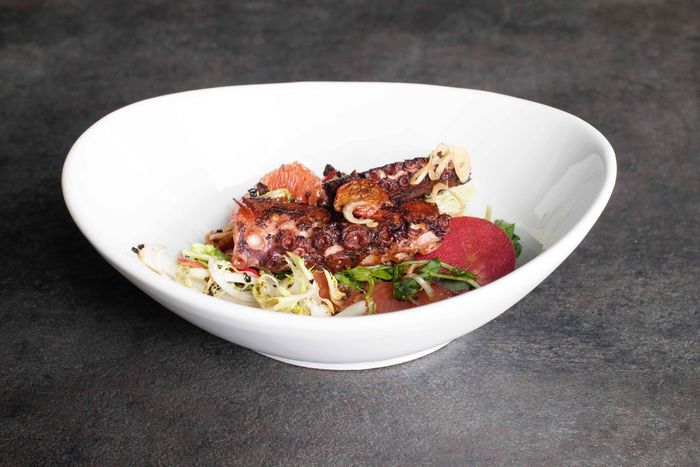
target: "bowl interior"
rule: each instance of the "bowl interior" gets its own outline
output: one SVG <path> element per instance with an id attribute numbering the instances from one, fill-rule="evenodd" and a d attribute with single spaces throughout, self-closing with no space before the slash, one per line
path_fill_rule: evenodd
<path id="1" fill-rule="evenodd" d="M 114 263 L 134 259 L 129 247 L 141 243 L 159 243 L 168 246 L 172 253 L 226 222 L 234 201 L 264 173 L 284 163 L 299 160 L 320 174 L 327 162 L 344 171 L 361 170 L 410 157 L 428 154 L 438 143 L 461 144 L 471 153 L 475 194 L 469 213 L 483 217 L 486 205 L 492 205 L 494 217 L 514 221 L 525 244 L 520 266 L 561 239 L 587 212 L 603 189 L 606 179 L 606 142 L 593 128 L 573 116 L 545 106 L 492 93 L 421 85 L 328 83 L 301 83 L 280 85 L 239 86 L 182 93 L 143 101 L 112 113 L 91 127 L 74 145 L 64 171 L 64 192 L 73 216 L 85 234 Z"/>

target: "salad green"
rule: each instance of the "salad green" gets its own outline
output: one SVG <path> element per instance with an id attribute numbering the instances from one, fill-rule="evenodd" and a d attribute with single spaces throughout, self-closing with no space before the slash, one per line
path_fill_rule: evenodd
<path id="1" fill-rule="evenodd" d="M 515 232 L 515 223 L 509 223 L 506 221 L 501 219 L 497 219 L 494 223 L 500 227 L 506 234 L 511 241 L 515 250 L 516 258 L 520 256 L 522 249 L 520 242 L 520 238 Z"/>
<path id="2" fill-rule="evenodd" d="M 423 289 L 431 296 L 432 290 L 428 284 L 437 283 L 447 289 L 455 291 L 479 287 L 475 280 L 477 276 L 470 272 L 463 270 L 442 262 L 438 258 L 430 260 L 414 260 L 406 261 L 390 266 L 374 266 L 368 267 L 360 266 L 336 273 L 335 276 L 339 283 L 356 290 L 364 293 L 371 312 L 373 303 L 371 296 L 377 281 L 381 280 L 393 282 L 393 295 L 395 299 L 408 301 L 415 300 L 417 293 Z"/>
<path id="3" fill-rule="evenodd" d="M 322 270 L 328 286 L 327 298 L 321 296 L 321 290 L 311 270 L 306 267 L 302 258 L 288 251 L 285 258 L 290 271 L 276 274 L 253 268 L 236 269 L 230 262 L 230 257 L 212 245 L 196 243 L 181 251 L 174 267 L 163 260 L 164 247 L 160 245 L 140 245 L 132 249 L 145 264 L 155 271 L 172 277 L 178 282 L 188 287 L 198 289 L 206 294 L 224 298 L 245 304 L 256 304 L 263 309 L 315 316 L 334 316 L 337 308 L 341 308 L 350 293 L 361 293 L 364 299 L 362 304 L 357 303 L 348 308 L 357 308 L 353 313 L 375 313 L 377 308 L 372 296 L 376 286 L 381 281 L 392 283 L 392 296 L 398 300 L 416 302 L 418 294 L 423 290 L 431 300 L 435 295 L 434 285 L 451 292 L 462 292 L 479 287 L 477 275 L 444 262 L 437 258 L 426 260 L 408 260 L 391 265 L 358 266 L 332 274 L 326 270 Z M 500 219 L 495 222 L 509 238 L 517 256 L 521 253 L 520 237 L 515 232 L 515 225 Z"/>

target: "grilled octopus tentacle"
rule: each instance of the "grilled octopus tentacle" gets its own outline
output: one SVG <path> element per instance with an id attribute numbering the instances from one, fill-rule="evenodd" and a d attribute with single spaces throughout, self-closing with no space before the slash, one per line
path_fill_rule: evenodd
<path id="1" fill-rule="evenodd" d="M 315 266 L 337 271 L 360 265 L 373 265 L 403 260 L 418 253 L 426 254 L 435 250 L 449 229 L 450 217 L 439 213 L 435 205 L 417 199 L 382 207 L 371 216 L 378 223 L 375 228 L 346 222 L 336 213 L 326 208 L 270 199 L 248 198 L 242 200 L 240 208 L 233 221 L 232 236 L 233 240 L 232 263 L 237 267 L 260 267 L 277 273 L 288 268 L 284 257 L 286 252 L 293 252 L 303 258 L 308 267 Z"/>
<path id="2" fill-rule="evenodd" d="M 353 180 L 365 179 L 378 185 L 384 190 L 393 202 L 398 202 L 409 199 L 420 197 L 430 193 L 434 185 L 439 182 L 452 186 L 461 183 L 451 163 L 442 174 L 439 181 L 434 181 L 426 177 L 419 184 L 410 185 L 411 176 L 427 164 L 429 157 L 419 157 L 399 162 L 392 163 L 384 166 L 371 169 L 360 173 L 354 172 L 348 175 L 328 180 L 323 185 L 326 195 L 332 204 L 340 187 Z"/>
<path id="3" fill-rule="evenodd" d="M 222 229 L 208 234 L 205 240 L 230 254 L 234 267 L 258 267 L 274 272 L 287 270 L 286 252 L 292 252 L 300 256 L 309 267 L 317 266 L 336 271 L 360 265 L 374 265 L 402 261 L 419 253 L 426 254 L 436 250 L 450 227 L 451 217 L 439 213 L 436 205 L 418 198 L 431 192 L 436 183 L 455 185 L 461 183 L 457 171 L 464 177 L 468 177 L 464 164 L 448 157 L 440 159 L 446 149 L 441 145 L 428 157 L 421 157 L 389 164 L 360 173 L 342 174 L 330 166 L 325 167 L 323 183 L 315 178 L 319 191 L 323 185 L 323 193 L 319 194 L 316 205 L 305 200 L 288 201 L 279 199 L 257 197 L 268 188 L 260 183 L 256 190 L 240 200 L 229 224 Z M 294 168 L 292 163 L 266 175 L 270 182 L 278 183 L 278 172 Z"/>
<path id="4" fill-rule="evenodd" d="M 316 264 L 320 259 L 310 241 L 314 231 L 321 227 L 330 225 L 332 212 L 325 208 L 268 198 L 243 198 L 240 203 L 240 207 L 233 220 L 233 248 L 231 261 L 235 267 L 261 267 L 275 272 L 285 269 L 287 265 L 284 257 L 287 251 L 297 252 L 309 266 Z"/>

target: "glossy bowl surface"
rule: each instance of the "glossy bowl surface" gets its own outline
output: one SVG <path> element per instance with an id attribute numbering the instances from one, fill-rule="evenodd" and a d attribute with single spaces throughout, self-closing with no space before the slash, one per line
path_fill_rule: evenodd
<path id="1" fill-rule="evenodd" d="M 415 84 L 309 82 L 215 88 L 169 95 L 138 102 L 111 113 L 90 127 L 73 146 L 64 165 L 62 182 L 65 201 L 78 227 L 102 256 L 124 276 L 151 297 L 190 322 L 226 340 L 289 363 L 324 369 L 358 369 L 392 365 L 424 355 L 494 319 L 536 287 L 572 252 L 596 222 L 611 194 L 617 173 L 613 148 L 597 130 L 577 117 L 540 104 L 489 92 Z M 426 155 L 440 142 L 464 145 L 471 153 L 475 191 L 469 214 L 483 216 L 486 205 L 492 205 L 494 217 L 516 222 L 525 249 L 514 272 L 488 285 L 464 295 L 406 311 L 350 318 L 315 318 L 255 309 L 196 293 L 144 267 L 129 249 L 139 243 L 164 243 L 173 254 L 226 221 L 234 201 L 263 174 L 283 163 L 298 160 L 320 173 L 327 162 L 342 170 L 361 170 L 410 157 Z"/>

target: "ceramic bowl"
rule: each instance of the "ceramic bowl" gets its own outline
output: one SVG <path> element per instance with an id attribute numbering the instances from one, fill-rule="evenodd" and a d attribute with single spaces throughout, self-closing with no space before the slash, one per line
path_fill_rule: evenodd
<path id="1" fill-rule="evenodd" d="M 193 324 L 221 338 L 290 364 L 326 369 L 360 369 L 392 365 L 423 356 L 494 319 L 534 289 L 575 249 L 596 222 L 611 195 L 616 175 L 615 153 L 606 139 L 589 124 L 565 112 L 524 100 L 482 91 L 414 84 L 312 82 L 224 87 L 173 94 L 135 103 L 107 115 L 88 129 L 73 146 L 64 165 L 62 182 L 65 201 L 78 227 L 94 247 L 116 269 L 146 294 Z M 453 298 L 409 310 L 368 316 L 324 318 L 294 315 L 246 307 L 195 292 L 147 269 L 130 250 L 139 243 L 165 244 L 173 253 L 202 238 L 205 233 L 226 223 L 234 198 L 256 183 L 261 175 L 285 162 L 298 160 L 320 173 L 327 162 L 344 171 L 367 169 L 406 158 L 426 155 L 440 142 L 463 145 L 471 154 L 475 194 L 469 209 L 472 215 L 483 216 L 485 206 L 492 206 L 493 216 L 515 222 L 524 241 L 524 252 L 515 271 L 484 287 Z"/>

